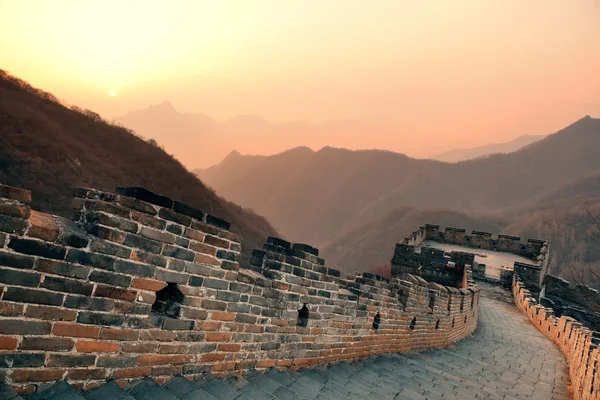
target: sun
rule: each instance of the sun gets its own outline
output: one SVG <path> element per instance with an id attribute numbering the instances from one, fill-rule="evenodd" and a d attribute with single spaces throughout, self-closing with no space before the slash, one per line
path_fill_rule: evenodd
<path id="1" fill-rule="evenodd" d="M 111 97 L 115 97 L 116 96 L 116 92 L 114 91 L 110 91 L 110 95 Z"/>

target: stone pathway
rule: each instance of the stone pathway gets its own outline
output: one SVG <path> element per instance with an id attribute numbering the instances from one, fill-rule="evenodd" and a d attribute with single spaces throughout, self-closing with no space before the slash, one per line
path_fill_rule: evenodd
<path id="1" fill-rule="evenodd" d="M 264 374 L 256 373 L 242 377 L 232 377 L 193 383 L 181 376 L 160 387 L 149 378 L 126 390 L 120 389 L 113 381 L 92 392 L 83 394 L 75 392 L 68 384 L 62 382 L 31 397 L 36 400 L 103 400 L 116 399 L 131 400 L 176 399 L 195 400 L 262 400 L 281 399 L 286 400 L 401 399 L 413 400 L 422 399 L 536 399 L 545 400 L 570 398 L 567 388 L 568 378 L 566 363 L 557 347 L 547 339 L 512 305 L 499 301 L 481 298 L 479 325 L 474 335 L 449 348 L 433 350 L 417 353 L 383 355 L 358 362 L 336 364 L 328 368 L 320 367 L 296 373 L 286 373 L 271 369 Z M 0 388 L 0 395 L 10 396 Z"/>

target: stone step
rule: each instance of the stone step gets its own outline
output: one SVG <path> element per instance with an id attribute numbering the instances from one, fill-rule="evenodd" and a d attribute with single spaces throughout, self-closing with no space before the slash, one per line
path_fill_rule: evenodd
<path id="1" fill-rule="evenodd" d="M 165 400 L 178 400 L 178 398 L 170 393 L 163 387 L 157 384 L 150 378 L 146 378 L 136 385 L 129 389 L 129 393 L 134 399 L 139 400 L 154 400 L 158 399 Z"/>
<path id="2" fill-rule="evenodd" d="M 38 392 L 27 398 L 33 400 L 85 400 L 85 398 L 65 381 L 61 381 L 47 389 Z"/>
<path id="3" fill-rule="evenodd" d="M 11 400 L 22 400 L 22 397 L 17 394 L 12 387 L 8 386 L 9 385 L 0 384 L 0 399 Z"/>
<path id="4" fill-rule="evenodd" d="M 208 381 L 201 384 L 199 388 L 209 393 L 218 400 L 233 400 L 239 397 L 241 393 L 237 390 L 236 390 L 226 383 L 219 379 L 212 379 Z"/>
<path id="5" fill-rule="evenodd" d="M 86 400 L 106 400 L 110 399 L 121 400 L 134 400 L 133 396 L 130 396 L 128 392 L 118 386 L 118 384 L 114 381 L 110 381 L 100 387 L 89 392 L 83 395 Z"/>

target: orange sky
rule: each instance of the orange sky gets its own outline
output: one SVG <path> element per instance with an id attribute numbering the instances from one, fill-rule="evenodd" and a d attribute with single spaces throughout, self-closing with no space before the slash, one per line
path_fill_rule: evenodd
<path id="1" fill-rule="evenodd" d="M 181 111 L 204 113 L 220 121 L 238 114 L 257 114 L 271 121 L 301 120 L 312 122 L 369 116 L 387 117 L 399 125 L 398 143 L 390 148 L 401 152 L 403 143 L 412 138 L 435 143 L 441 149 L 509 140 L 521 134 L 551 133 L 584 114 L 600 115 L 600 2 L 596 0 L 412 0 L 280 0 L 162 1 L 0 0 L 0 67 L 69 102 L 96 111 L 109 118 L 168 99 Z M 425 149 L 411 153 L 418 156 L 427 155 Z"/>

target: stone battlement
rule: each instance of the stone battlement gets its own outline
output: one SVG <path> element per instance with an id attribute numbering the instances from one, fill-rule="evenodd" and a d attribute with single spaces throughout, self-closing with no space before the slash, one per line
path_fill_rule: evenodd
<path id="1" fill-rule="evenodd" d="M 392 270 L 396 266 L 397 273 L 406 270 L 426 269 L 427 276 L 431 275 L 428 271 L 433 267 L 438 270 L 443 263 L 449 260 L 461 266 L 470 265 L 473 269 L 473 278 L 484 280 L 489 282 L 504 283 L 509 287 L 512 279 L 512 269 L 519 269 L 523 278 L 533 287 L 541 288 L 543 278 L 546 271 L 549 259 L 549 247 L 546 241 L 538 239 L 521 239 L 520 237 L 501 234 L 495 236 L 490 232 L 473 231 L 468 235 L 465 229 L 450 227 L 441 230 L 439 225 L 425 224 L 398 243 L 392 261 Z M 510 253 L 518 256 L 523 260 L 511 263 L 510 270 L 497 271 L 497 278 L 486 276 L 486 263 L 476 259 L 477 250 Z M 459 246 L 461 250 L 446 251 L 432 247 L 421 246 L 427 241 L 454 246 Z M 444 278 L 444 281 L 451 281 L 451 278 Z M 448 259 L 444 259 L 444 254 L 448 255 Z M 469 253 L 470 248 L 475 251 Z"/>
<path id="2" fill-rule="evenodd" d="M 557 318 L 551 308 L 547 308 L 537 303 L 534 296 L 525 286 L 518 273 L 516 271 L 513 280 L 513 294 L 516 305 L 529 319 L 537 329 L 555 343 L 562 351 L 569 366 L 569 373 L 571 382 L 573 398 L 577 400 L 600 399 L 600 370 L 598 366 L 600 362 L 600 353 L 597 346 L 600 338 L 599 334 L 584 327 L 574 319 L 564 316 Z"/>
<path id="3" fill-rule="evenodd" d="M 366 273 L 345 277 L 337 270 L 326 266 L 315 247 L 273 238 L 253 254 L 250 269 L 239 266 L 242 237 L 229 231 L 229 223 L 194 208 L 140 188 L 118 188 L 114 194 L 81 187 L 74 191 L 74 221 L 30 210 L 31 195 L 28 191 L 0 185 L 0 364 L 6 381 L 22 393 L 29 393 L 47 382 L 65 380 L 85 391 L 112 378 L 124 386 L 149 375 L 159 382 L 179 374 L 193 379 L 208 373 L 219 375 L 273 367 L 295 369 L 359 358 L 381 353 L 411 351 L 444 346 L 470 335 L 477 325 L 479 289 L 472 285 L 465 289 L 447 288 L 410 275 L 404 280 L 384 278 Z"/>

